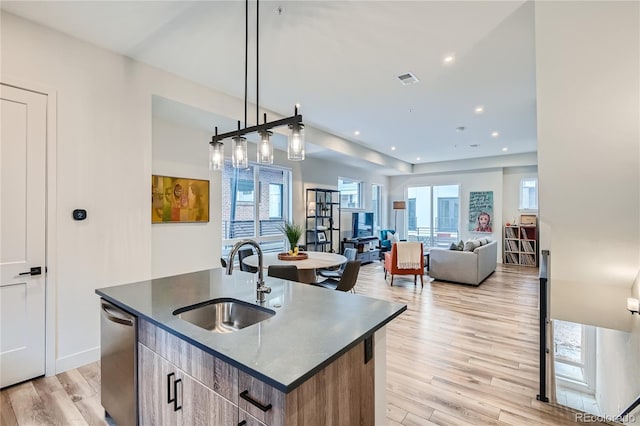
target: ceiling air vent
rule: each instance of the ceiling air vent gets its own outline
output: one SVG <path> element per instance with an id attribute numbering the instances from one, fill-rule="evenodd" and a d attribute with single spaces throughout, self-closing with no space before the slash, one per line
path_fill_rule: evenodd
<path id="1" fill-rule="evenodd" d="M 397 77 L 403 85 L 407 85 L 417 83 L 419 80 L 411 73 L 406 73 Z"/>

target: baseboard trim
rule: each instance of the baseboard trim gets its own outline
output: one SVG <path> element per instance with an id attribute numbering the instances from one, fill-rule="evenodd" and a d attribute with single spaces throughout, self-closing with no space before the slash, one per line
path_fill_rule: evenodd
<path id="1" fill-rule="evenodd" d="M 100 358 L 100 347 L 98 346 L 93 348 L 63 357 L 56 359 L 55 374 L 57 374 L 80 367 L 87 364 L 98 361 Z"/>

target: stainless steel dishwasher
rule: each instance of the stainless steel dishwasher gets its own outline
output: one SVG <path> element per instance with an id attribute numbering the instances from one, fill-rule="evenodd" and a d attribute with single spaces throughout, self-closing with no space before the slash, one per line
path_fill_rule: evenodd
<path id="1" fill-rule="evenodd" d="M 137 317 L 101 299 L 101 402 L 108 416 L 112 418 L 118 426 L 134 426 L 138 424 L 137 407 Z"/>

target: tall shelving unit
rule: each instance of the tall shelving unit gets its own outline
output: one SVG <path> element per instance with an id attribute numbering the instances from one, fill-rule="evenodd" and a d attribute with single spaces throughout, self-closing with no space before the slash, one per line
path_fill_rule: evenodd
<path id="1" fill-rule="evenodd" d="M 503 262 L 506 264 L 512 264 L 531 267 L 538 267 L 538 230 L 534 218 L 533 223 L 522 223 L 519 225 L 504 226 L 504 240 L 503 247 L 504 253 Z"/>
<path id="2" fill-rule="evenodd" d="M 305 242 L 308 250 L 327 252 L 339 252 L 340 230 L 340 191 L 336 190 L 315 188 L 306 188 L 306 223 Z"/>

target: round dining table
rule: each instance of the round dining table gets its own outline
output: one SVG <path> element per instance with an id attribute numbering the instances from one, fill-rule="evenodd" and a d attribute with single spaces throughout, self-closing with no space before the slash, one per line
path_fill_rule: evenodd
<path id="1" fill-rule="evenodd" d="M 308 259 L 296 260 L 282 260 L 278 259 L 278 253 L 263 253 L 263 269 L 267 269 L 269 265 L 295 265 L 298 269 L 298 275 L 300 282 L 309 283 L 317 283 L 316 273 L 316 269 L 337 267 L 347 261 L 346 257 L 340 254 L 311 251 L 304 251 L 308 255 Z M 243 258 L 243 264 L 258 268 L 258 256 L 254 254 Z"/>

